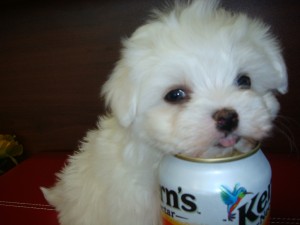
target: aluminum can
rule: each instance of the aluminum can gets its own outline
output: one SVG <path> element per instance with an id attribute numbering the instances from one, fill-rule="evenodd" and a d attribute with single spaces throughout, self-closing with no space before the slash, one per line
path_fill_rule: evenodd
<path id="1" fill-rule="evenodd" d="M 190 158 L 182 156 L 165 156 L 162 161 L 159 168 L 159 173 L 162 225 L 263 225 L 270 224 L 271 179 L 271 166 L 259 147 L 246 154 L 227 158 L 209 159 Z"/>

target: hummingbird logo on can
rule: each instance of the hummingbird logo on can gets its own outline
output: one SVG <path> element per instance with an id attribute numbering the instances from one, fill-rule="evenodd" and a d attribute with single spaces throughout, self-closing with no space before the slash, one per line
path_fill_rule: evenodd
<path id="1" fill-rule="evenodd" d="M 233 213 L 242 199 L 248 194 L 253 194 L 252 192 L 248 192 L 245 187 L 240 187 L 240 184 L 236 184 L 233 189 L 234 190 L 231 190 L 227 187 L 223 185 L 222 184 L 220 188 L 221 190 L 221 198 L 223 202 L 227 205 L 227 218 L 229 221 L 233 221 L 235 219 L 236 215 L 237 214 Z"/>

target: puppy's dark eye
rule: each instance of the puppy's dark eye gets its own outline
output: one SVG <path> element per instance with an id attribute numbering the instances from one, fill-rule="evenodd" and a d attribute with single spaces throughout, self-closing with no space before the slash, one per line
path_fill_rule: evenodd
<path id="1" fill-rule="evenodd" d="M 236 81 L 236 85 L 241 89 L 250 89 L 251 87 L 251 79 L 246 73 L 242 73 L 238 75 Z"/>
<path id="2" fill-rule="evenodd" d="M 188 95 L 184 89 L 176 89 L 169 91 L 166 95 L 164 99 L 166 99 L 164 100 L 170 103 L 181 103 L 181 102 L 186 100 L 188 99 Z"/>

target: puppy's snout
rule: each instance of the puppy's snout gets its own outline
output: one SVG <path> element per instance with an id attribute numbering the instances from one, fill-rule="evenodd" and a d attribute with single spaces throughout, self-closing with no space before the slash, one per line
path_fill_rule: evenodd
<path id="1" fill-rule="evenodd" d="M 235 110 L 226 108 L 224 108 L 222 109 L 217 111 L 213 114 L 213 118 L 216 122 L 216 126 L 218 130 L 223 132 L 225 133 L 229 133 L 236 129 L 238 125 L 239 120 L 237 112 Z"/>

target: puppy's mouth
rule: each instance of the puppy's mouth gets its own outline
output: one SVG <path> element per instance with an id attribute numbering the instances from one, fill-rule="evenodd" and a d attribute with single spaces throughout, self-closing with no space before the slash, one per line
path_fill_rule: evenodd
<path id="1" fill-rule="evenodd" d="M 216 146 L 224 148 L 232 147 L 240 140 L 240 136 L 233 134 L 225 134 L 224 136 L 219 139 L 218 140 L 216 144 Z"/>

